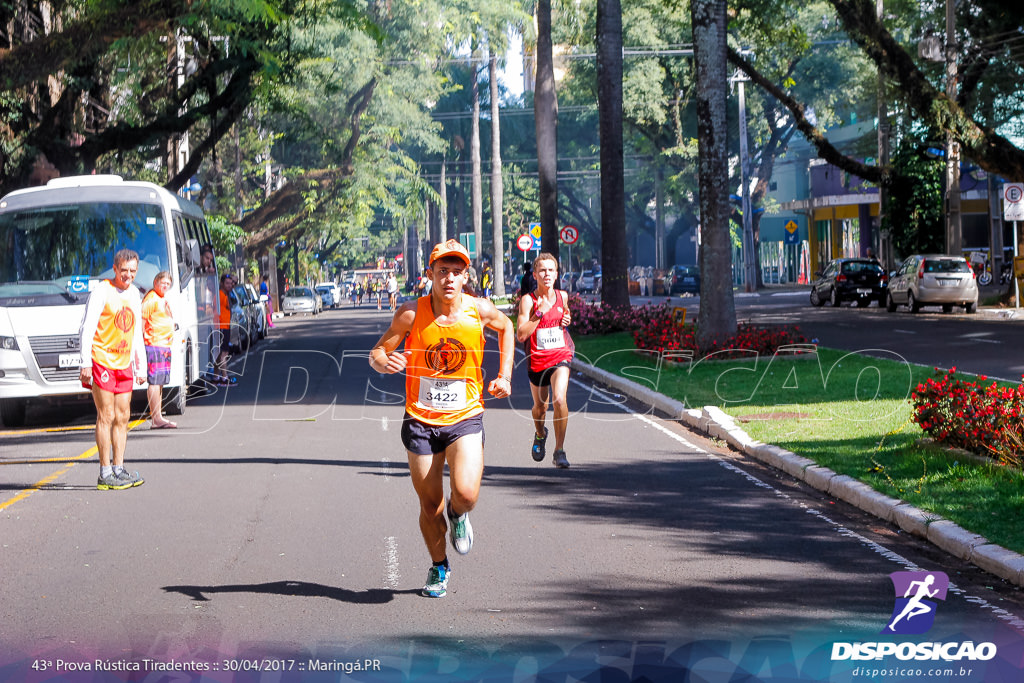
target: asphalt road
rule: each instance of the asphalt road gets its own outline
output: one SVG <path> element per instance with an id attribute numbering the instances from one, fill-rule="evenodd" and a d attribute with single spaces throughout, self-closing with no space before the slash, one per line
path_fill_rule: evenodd
<path id="1" fill-rule="evenodd" d="M 51 680 L 62 660 L 67 680 L 161 680 L 161 672 L 68 674 L 70 666 L 210 668 L 204 680 L 340 680 L 347 667 L 355 680 L 533 680 L 581 680 L 602 671 L 605 680 L 722 680 L 753 670 L 764 680 L 847 680 L 859 662 L 830 660 L 833 642 L 877 641 L 894 608 L 893 571 L 942 571 L 953 581 L 927 639 L 995 643 L 1001 653 L 990 662 L 955 662 L 993 676 L 960 680 L 1018 680 L 1024 605 L 1017 590 L 828 497 L 634 406 L 578 375 L 570 388 L 569 470 L 532 462 L 529 388 L 523 368 L 516 368 L 512 400 L 488 401 L 485 479 L 479 505 L 471 515 L 477 538 L 470 556 L 451 555 L 454 572 L 448 598 L 432 600 L 419 595 L 429 562 L 417 527 L 417 506 L 399 437 L 403 381 L 371 371 L 365 355 L 390 318 L 366 307 L 280 321 L 269 339 L 232 365 L 240 384 L 192 401 L 177 430 L 150 431 L 144 422 L 130 432 L 127 461 L 147 478 L 144 486 L 124 491 L 98 491 L 88 411 L 58 426 L 40 418 L 32 429 L 0 432 L 0 680 Z"/>
<path id="2" fill-rule="evenodd" d="M 844 302 L 839 308 L 810 306 L 806 288 L 770 287 L 752 295 L 738 294 L 734 300 L 738 319 L 759 324 L 796 325 L 807 338 L 824 346 L 864 353 L 906 358 L 909 362 L 947 369 L 954 366 L 963 371 L 1019 382 L 1024 374 L 1024 358 L 1019 351 L 1024 345 L 1024 312 L 1013 318 L 1013 310 L 980 309 L 977 314 L 967 315 L 960 310 L 946 315 L 938 308 L 926 308 L 912 315 L 902 307 L 892 314 L 874 305 L 863 309 Z M 694 320 L 700 307 L 700 297 L 677 297 L 671 299 L 671 305 L 687 307 L 687 320 Z M 664 301 L 664 297 L 637 301 Z"/>

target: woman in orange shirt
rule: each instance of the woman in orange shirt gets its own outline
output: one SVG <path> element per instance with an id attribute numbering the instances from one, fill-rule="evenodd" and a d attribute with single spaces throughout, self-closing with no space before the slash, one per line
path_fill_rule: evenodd
<path id="1" fill-rule="evenodd" d="M 149 386 L 147 392 L 153 429 L 175 429 L 177 424 L 162 417 L 162 387 L 170 380 L 171 348 L 175 327 L 171 310 L 165 296 L 172 283 L 169 271 L 162 271 L 155 276 L 152 289 L 147 293 L 142 302 L 143 336 L 147 358 L 147 379 Z"/>

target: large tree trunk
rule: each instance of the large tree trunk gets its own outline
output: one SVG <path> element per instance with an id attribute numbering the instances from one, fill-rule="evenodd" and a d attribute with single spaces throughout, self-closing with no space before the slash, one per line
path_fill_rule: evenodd
<path id="1" fill-rule="evenodd" d="M 503 227 L 502 215 L 503 211 L 503 191 L 502 168 L 500 149 L 500 137 L 499 98 L 496 56 L 491 52 L 489 58 L 489 74 L 491 125 L 491 180 L 490 184 L 492 217 L 493 263 L 493 278 L 494 296 L 499 297 L 506 296 L 503 252 L 504 250 Z"/>
<path id="2" fill-rule="evenodd" d="M 551 0 L 537 0 L 537 68 L 534 103 L 535 113 L 535 132 L 538 162 L 539 202 L 541 222 L 541 250 L 559 256 L 557 173 L 557 102 L 555 91 L 551 30 Z"/>
<path id="3" fill-rule="evenodd" d="M 475 266 L 479 274 L 481 264 L 482 246 L 482 224 L 483 220 L 482 195 L 482 171 L 480 129 L 480 106 L 479 83 L 475 66 L 472 70 L 472 108 L 471 147 L 471 165 L 472 169 L 471 188 L 471 206 L 472 224 L 476 250 Z"/>
<path id="4" fill-rule="evenodd" d="M 728 82 L 726 68 L 726 0 L 692 0 L 691 6 L 697 91 L 696 103 L 699 158 L 698 175 L 702 246 L 700 254 L 701 282 L 701 304 L 698 315 L 697 328 L 697 343 L 704 349 L 735 334 L 737 327 L 732 284 L 731 241 L 729 227 L 729 186 L 726 111 Z"/>
<path id="5" fill-rule="evenodd" d="M 626 240 L 622 112 L 622 17 L 620 0 L 599 0 L 597 8 L 597 67 L 601 174 L 602 272 L 602 300 L 605 305 L 618 308 L 628 308 L 630 304 L 628 288 L 628 250 Z"/>

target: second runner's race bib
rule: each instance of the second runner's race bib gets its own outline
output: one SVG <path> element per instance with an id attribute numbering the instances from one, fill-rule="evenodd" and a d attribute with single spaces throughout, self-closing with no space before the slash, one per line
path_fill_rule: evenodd
<path id="1" fill-rule="evenodd" d="M 546 350 L 564 347 L 565 343 L 564 335 L 561 327 L 550 327 L 546 328 L 538 328 L 536 334 L 537 346 L 539 350 Z"/>

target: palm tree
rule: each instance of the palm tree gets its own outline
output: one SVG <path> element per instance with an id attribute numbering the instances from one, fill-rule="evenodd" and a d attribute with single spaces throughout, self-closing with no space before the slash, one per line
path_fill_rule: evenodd
<path id="1" fill-rule="evenodd" d="M 558 221 L 557 161 L 557 103 L 553 64 L 551 28 L 551 0 L 538 0 L 536 9 L 537 17 L 537 31 L 536 78 L 534 99 L 535 121 L 535 134 L 537 147 L 538 167 L 539 201 L 541 224 L 541 249 L 557 257 L 559 252 Z"/>
<path id="2" fill-rule="evenodd" d="M 622 85 L 623 74 L 622 61 L 622 16 L 620 0 L 599 0 L 597 7 L 597 69 L 601 176 L 602 272 L 602 301 L 610 307 L 629 308 L 628 278 L 628 252 L 626 236 L 623 144 Z"/>
<path id="3" fill-rule="evenodd" d="M 696 77 L 696 107 L 698 127 L 697 133 L 699 154 L 698 173 L 701 241 L 700 262 L 701 276 L 701 303 L 697 324 L 697 341 L 705 349 L 713 342 L 734 335 L 737 328 L 731 276 L 731 246 L 729 224 L 729 187 L 726 113 L 727 97 L 726 0 L 691 0 L 691 11 Z"/>

